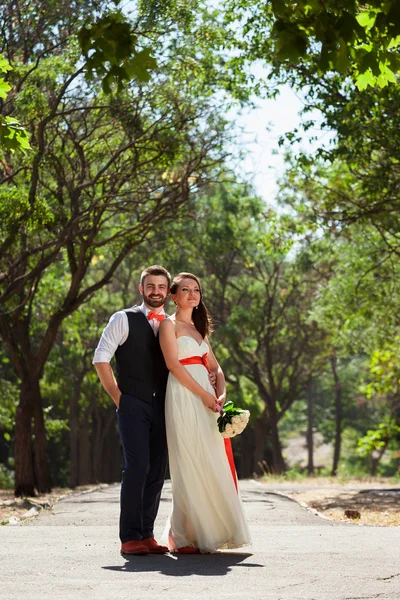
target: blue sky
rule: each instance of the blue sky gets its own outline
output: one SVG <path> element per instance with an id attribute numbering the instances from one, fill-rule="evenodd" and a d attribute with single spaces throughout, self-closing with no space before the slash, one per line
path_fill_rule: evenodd
<path id="1" fill-rule="evenodd" d="M 255 100 L 256 108 L 249 108 L 240 113 L 234 108 L 227 114 L 237 132 L 238 145 L 246 151 L 246 158 L 239 165 L 235 164 L 234 169 L 238 175 L 253 184 L 256 194 L 262 197 L 267 203 L 274 204 L 278 188 L 278 180 L 284 172 L 285 166 L 283 158 L 284 149 L 278 147 L 278 140 L 280 136 L 300 126 L 301 120 L 299 113 L 303 106 L 301 99 L 289 86 L 282 86 L 278 97 L 273 100 Z M 332 136 L 327 132 L 314 129 L 304 134 L 304 140 L 300 147 L 313 151 L 321 142 L 328 143 Z M 249 68 L 254 75 L 264 78 L 267 74 L 267 68 L 261 61 L 257 61 Z M 136 9 L 138 3 L 134 0 L 125 0 L 120 7 L 128 14 Z M 219 6 L 219 0 L 207 0 L 211 8 Z M 318 139 L 310 144 L 306 141 L 314 135 Z M 318 122 L 318 115 L 309 113 L 306 118 L 315 118 Z"/>
<path id="2" fill-rule="evenodd" d="M 254 186 L 256 193 L 268 203 L 274 204 L 278 188 L 278 179 L 284 173 L 285 167 L 283 156 L 285 150 L 278 147 L 278 140 L 281 135 L 300 126 L 301 120 L 299 113 L 303 107 L 302 99 L 288 86 L 282 86 L 280 94 L 276 99 L 256 101 L 258 108 L 245 110 L 242 114 L 238 114 L 236 110 L 232 110 L 229 116 L 236 125 L 240 146 L 246 150 L 247 157 L 235 170 Z M 332 136 L 327 132 L 316 127 L 304 134 L 304 138 L 301 147 L 312 152 L 321 143 L 328 144 Z M 318 113 L 307 114 L 307 119 L 315 117 L 318 122 Z M 316 141 L 310 141 L 310 137 L 317 137 Z"/>

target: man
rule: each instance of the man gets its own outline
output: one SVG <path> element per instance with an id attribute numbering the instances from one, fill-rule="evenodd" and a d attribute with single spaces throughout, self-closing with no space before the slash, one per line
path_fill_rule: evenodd
<path id="1" fill-rule="evenodd" d="M 167 270 L 157 264 L 142 271 L 139 289 L 143 299 L 143 304 L 113 314 L 100 339 L 93 361 L 102 385 L 117 406 L 118 425 L 124 454 L 125 463 L 122 480 L 120 501 L 121 505 L 120 524 L 121 554 L 143 554 L 152 553 L 163 554 L 168 552 L 168 548 L 157 543 L 154 538 L 154 523 L 158 510 L 167 462 L 164 405 L 168 373 L 160 347 L 158 337 L 159 324 L 165 318 L 164 305 L 169 292 L 171 277 Z M 115 353 L 117 380 L 109 363 Z"/>

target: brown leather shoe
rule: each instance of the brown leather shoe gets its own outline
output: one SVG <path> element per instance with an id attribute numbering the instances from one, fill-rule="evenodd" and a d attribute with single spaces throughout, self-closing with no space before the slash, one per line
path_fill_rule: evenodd
<path id="1" fill-rule="evenodd" d="M 127 542 L 126 542 L 121 545 L 121 555 L 144 555 L 149 553 L 148 547 L 140 541 L 136 540 L 132 540 Z"/>
<path id="2" fill-rule="evenodd" d="M 142 540 L 141 543 L 146 546 L 149 552 L 149 553 L 160 554 L 164 554 L 169 552 L 168 546 L 164 546 L 159 544 L 155 541 L 155 539 L 150 537 Z"/>

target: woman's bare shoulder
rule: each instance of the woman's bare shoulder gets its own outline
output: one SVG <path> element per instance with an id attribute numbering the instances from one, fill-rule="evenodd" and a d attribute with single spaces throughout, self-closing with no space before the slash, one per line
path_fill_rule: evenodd
<path id="1" fill-rule="evenodd" d="M 175 317 L 173 314 L 172 316 L 168 317 L 161 322 L 160 325 L 160 331 L 164 330 L 165 331 L 175 331 L 176 327 L 176 322 Z"/>

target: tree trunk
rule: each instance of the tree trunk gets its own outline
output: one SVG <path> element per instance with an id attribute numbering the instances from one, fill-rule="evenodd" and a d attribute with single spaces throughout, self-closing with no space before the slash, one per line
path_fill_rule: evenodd
<path id="1" fill-rule="evenodd" d="M 379 463 L 386 451 L 389 441 L 390 440 L 386 440 L 383 447 L 378 451 L 377 451 L 375 457 L 372 453 L 371 455 L 371 459 L 370 474 L 372 476 L 376 476 Z"/>
<path id="2" fill-rule="evenodd" d="M 264 464 L 265 452 L 265 440 L 263 422 L 263 418 L 256 420 L 254 427 L 254 443 L 253 464 L 252 468 L 253 476 L 259 476 L 263 474 L 267 469 Z"/>
<path id="3" fill-rule="evenodd" d="M 269 426 L 266 415 L 264 415 L 257 419 L 254 425 L 254 442 L 253 465 L 253 475 L 258 476 L 271 471 L 271 466 L 266 461 L 266 447 L 267 435 L 269 430 Z"/>
<path id="4" fill-rule="evenodd" d="M 307 387 L 307 447 L 308 457 L 307 472 L 308 476 L 314 476 L 314 462 L 313 449 L 314 451 L 313 442 L 313 397 L 312 393 L 313 389 L 313 385 L 312 376 L 310 376 Z"/>
<path id="5" fill-rule="evenodd" d="M 74 388 L 70 398 L 69 409 L 69 434 L 70 456 L 70 471 L 69 484 L 71 488 L 75 488 L 79 483 L 79 401 L 81 386 L 79 381 L 75 383 Z"/>
<path id="6" fill-rule="evenodd" d="M 39 493 L 46 493 L 51 491 L 51 482 L 49 474 L 46 450 L 46 433 L 42 400 L 39 386 L 39 382 L 37 382 L 38 390 L 38 395 L 35 402 L 34 409 L 34 425 L 33 429 L 34 437 L 33 443 L 35 476 L 37 489 Z"/>
<path id="7" fill-rule="evenodd" d="M 340 459 L 341 447 L 342 419 L 342 390 L 341 383 L 338 376 L 337 369 L 337 358 L 335 353 L 330 359 L 335 386 L 334 385 L 335 393 L 335 435 L 334 452 L 332 469 L 331 473 L 332 477 L 337 475 L 339 462 Z"/>
<path id="8" fill-rule="evenodd" d="M 270 436 L 273 460 L 272 469 L 273 474 L 281 474 L 286 471 L 286 467 L 283 456 L 278 427 L 278 422 L 275 401 L 268 406 L 269 410 L 270 428 Z"/>
<path id="9" fill-rule="evenodd" d="M 103 415 L 101 435 L 100 436 L 97 450 L 100 460 L 98 475 L 98 481 L 103 482 L 109 482 L 111 474 L 111 461 L 113 457 L 109 450 L 111 444 L 113 444 L 115 435 L 115 411 L 110 409 L 103 409 L 104 414 Z"/>
<path id="10" fill-rule="evenodd" d="M 99 484 L 100 481 L 101 462 L 102 458 L 100 452 L 101 454 L 101 433 L 103 425 L 102 420 L 102 408 L 97 405 L 94 409 L 93 413 L 92 424 L 92 444 L 93 466 L 93 471 L 94 481 Z"/>
<path id="11" fill-rule="evenodd" d="M 247 478 L 251 478 L 253 475 L 253 468 L 254 440 L 254 429 L 248 425 L 247 427 L 239 437 L 240 443 L 240 468 L 238 472 L 238 476 L 242 479 Z"/>
<path id="12" fill-rule="evenodd" d="M 113 444 L 113 452 L 110 453 L 110 462 L 111 468 L 109 480 L 111 484 L 111 482 L 119 481 L 121 471 L 123 467 L 122 454 L 122 448 L 119 434 L 116 422 L 112 430 L 114 443 Z"/>
<path id="13" fill-rule="evenodd" d="M 255 434 L 256 432 L 255 451 L 255 461 L 257 465 L 260 461 L 260 445 L 263 444 L 262 462 L 266 454 L 266 442 L 268 433 L 272 452 L 272 463 L 268 465 L 269 471 L 275 474 L 281 474 L 286 471 L 286 467 L 283 456 L 278 427 L 278 416 L 276 403 L 274 395 L 275 386 L 272 382 L 272 374 L 269 378 L 271 390 L 267 392 L 263 383 L 260 371 L 254 367 L 253 376 L 260 395 L 265 404 L 264 412 L 262 417 L 256 421 Z M 259 433 L 259 422 L 263 422 L 264 426 Z M 262 439 L 258 439 L 261 433 Z"/>
<path id="14" fill-rule="evenodd" d="M 34 496 L 36 490 L 43 494 L 51 489 L 45 450 L 45 442 L 46 438 L 42 400 L 40 391 L 39 378 L 31 377 L 21 382 L 20 400 L 16 415 L 14 452 L 15 458 L 15 496 Z"/>
<path id="15" fill-rule="evenodd" d="M 122 466 L 121 463 L 121 448 L 119 436 L 115 423 L 115 417 L 113 414 L 112 426 L 108 432 L 103 447 L 104 466 L 103 471 L 102 481 L 109 483 L 114 482 L 119 480 Z"/>
<path id="16" fill-rule="evenodd" d="M 32 408 L 28 405 L 29 397 L 26 388 L 23 383 L 20 392 L 20 401 L 16 412 L 15 433 L 14 453 L 15 463 L 15 496 L 21 497 L 26 496 L 35 496 L 35 481 L 33 460 L 32 437 Z"/>
<path id="17" fill-rule="evenodd" d="M 83 418 L 80 423 L 79 430 L 79 485 L 85 485 L 94 481 L 93 475 L 90 434 L 91 436 L 89 421 L 91 409 L 87 408 L 84 413 Z"/>

